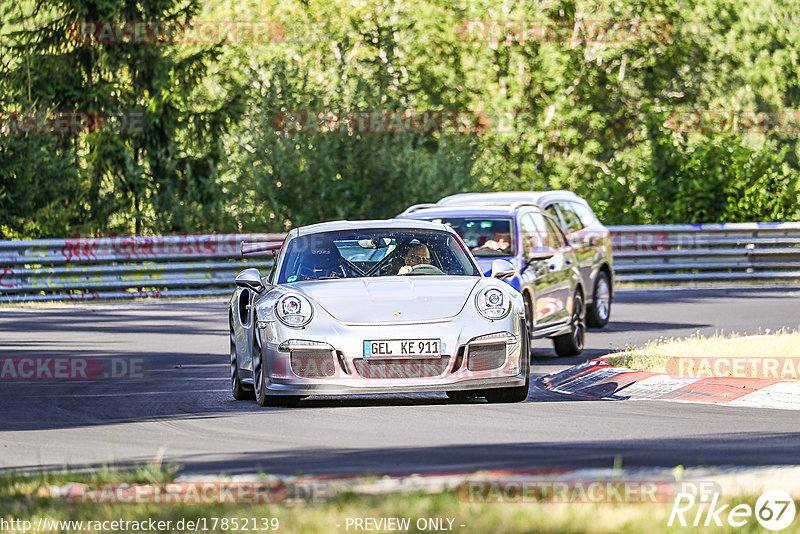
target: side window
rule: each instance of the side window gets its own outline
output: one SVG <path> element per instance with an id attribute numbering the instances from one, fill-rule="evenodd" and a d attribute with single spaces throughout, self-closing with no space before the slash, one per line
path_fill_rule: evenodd
<path id="1" fill-rule="evenodd" d="M 550 204 L 544 208 L 546 213 L 552 217 L 557 223 L 557 224 L 562 225 L 562 220 L 557 208 L 555 204 Z"/>
<path id="2" fill-rule="evenodd" d="M 522 243 L 522 248 L 525 255 L 533 248 L 544 246 L 543 239 L 545 235 L 535 223 L 530 213 L 524 213 L 520 220 L 520 236 Z"/>
<path id="3" fill-rule="evenodd" d="M 580 231 L 585 226 L 576 212 L 572 209 L 572 203 L 564 202 L 556 202 L 561 213 L 565 227 L 565 231 L 570 232 Z"/>
<path id="4" fill-rule="evenodd" d="M 560 248 L 565 245 L 560 233 L 551 219 L 540 213 L 535 213 L 531 215 L 537 229 L 536 232 L 539 238 L 540 244 L 539 246 L 547 246 L 555 248 Z"/>
<path id="5" fill-rule="evenodd" d="M 588 226 L 594 223 L 596 219 L 596 217 L 590 208 L 582 203 L 578 202 L 570 202 L 570 207 L 573 209 L 580 219 L 584 227 Z"/>
<path id="6" fill-rule="evenodd" d="M 559 249 L 566 246 L 566 242 L 562 233 L 558 226 L 552 218 L 547 217 L 543 217 L 547 230 L 548 240 L 553 248 Z"/>

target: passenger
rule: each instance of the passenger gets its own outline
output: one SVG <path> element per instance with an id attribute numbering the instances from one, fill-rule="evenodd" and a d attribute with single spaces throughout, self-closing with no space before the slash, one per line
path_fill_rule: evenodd
<path id="1" fill-rule="evenodd" d="M 473 248 L 472 253 L 482 249 L 487 249 L 501 253 L 509 253 L 510 249 L 510 237 L 508 233 L 496 233 L 495 235 L 496 239 L 487 241 L 479 247 Z"/>

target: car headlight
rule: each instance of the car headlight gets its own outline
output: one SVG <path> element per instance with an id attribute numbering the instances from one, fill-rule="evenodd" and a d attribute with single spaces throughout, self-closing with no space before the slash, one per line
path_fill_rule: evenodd
<path id="1" fill-rule="evenodd" d="M 313 316 L 313 309 L 311 303 L 305 298 L 299 295 L 288 295 L 279 299 L 276 303 L 276 314 L 279 320 L 284 324 L 291 327 L 300 327 L 304 326 L 310 322 Z"/>
<path id="2" fill-rule="evenodd" d="M 501 319 L 508 315 L 511 309 L 511 300 L 503 291 L 497 288 L 488 288 L 478 293 L 476 300 L 476 306 L 479 312 L 485 317 L 492 320 Z"/>

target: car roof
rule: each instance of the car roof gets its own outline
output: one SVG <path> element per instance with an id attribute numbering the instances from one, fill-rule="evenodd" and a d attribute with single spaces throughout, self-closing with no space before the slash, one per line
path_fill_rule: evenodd
<path id="1" fill-rule="evenodd" d="M 323 232 L 345 230 L 380 229 L 400 229 L 398 228 L 412 229 L 435 230 L 453 232 L 450 228 L 445 225 L 428 221 L 409 219 L 390 219 L 388 220 L 364 220 L 356 221 L 342 220 L 319 223 L 301 227 L 295 229 L 298 235 L 305 235 Z"/>
<path id="2" fill-rule="evenodd" d="M 465 193 L 457 194 L 445 197 L 438 201 L 436 205 L 445 205 L 449 206 L 470 204 L 475 205 L 480 204 L 503 205 L 508 205 L 521 202 L 527 202 L 535 204 L 541 204 L 547 201 L 559 199 L 578 201 L 584 202 L 580 198 L 572 192 L 564 190 L 551 190 L 549 191 L 526 191 L 504 192 L 476 193 Z"/>
<path id="3" fill-rule="evenodd" d="M 452 206 L 448 205 L 444 206 L 434 205 L 427 207 L 420 207 L 408 210 L 399 216 L 406 220 L 406 218 L 430 217 L 439 218 L 469 216 L 504 217 L 513 217 L 516 209 L 516 207 L 509 204 L 461 204 Z M 535 206 L 529 206 L 533 209 L 539 209 Z"/>

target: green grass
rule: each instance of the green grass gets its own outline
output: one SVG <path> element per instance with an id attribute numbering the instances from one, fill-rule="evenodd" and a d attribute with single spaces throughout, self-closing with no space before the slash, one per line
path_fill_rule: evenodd
<path id="1" fill-rule="evenodd" d="M 694 359 L 714 358 L 718 357 L 731 359 L 770 358 L 800 358 L 800 331 L 780 331 L 772 334 L 768 329 L 764 334 L 743 337 L 736 334 L 706 336 L 696 335 L 686 338 L 662 338 L 649 342 L 644 347 L 629 349 L 618 353 L 606 361 L 612 365 L 637 370 L 661 373 L 669 373 L 668 364 L 679 358 Z"/>
<path id="2" fill-rule="evenodd" d="M 422 492 L 384 495 L 364 495 L 347 492 L 337 494 L 322 503 L 306 504 L 227 505 L 81 504 L 48 495 L 47 484 L 59 485 L 74 481 L 98 484 L 105 482 L 162 482 L 172 480 L 177 471 L 150 466 L 127 472 L 108 470 L 82 477 L 74 474 L 41 475 L 28 478 L 8 475 L 0 479 L 0 518 L 35 521 L 42 517 L 58 520 L 108 521 L 121 519 L 129 521 L 154 520 L 173 521 L 206 519 L 208 532 L 223 532 L 220 518 L 276 518 L 279 524 L 278 533 L 305 533 L 354 532 L 353 528 L 346 529 L 347 518 L 371 518 L 394 517 L 411 518 L 411 528 L 406 532 L 423 532 L 415 526 L 419 518 L 453 518 L 453 532 L 470 533 L 582 532 L 589 533 L 688 532 L 687 528 L 678 526 L 666 527 L 672 503 L 648 504 L 573 504 L 544 502 L 496 504 L 464 502 L 455 490 L 432 494 Z M 760 532 L 754 518 L 743 528 L 700 528 L 699 532 Z M 756 496 L 723 499 L 726 503 L 755 505 Z M 217 528 L 212 528 L 213 518 L 217 518 Z M 168 532 L 178 532 L 174 526 Z"/>

